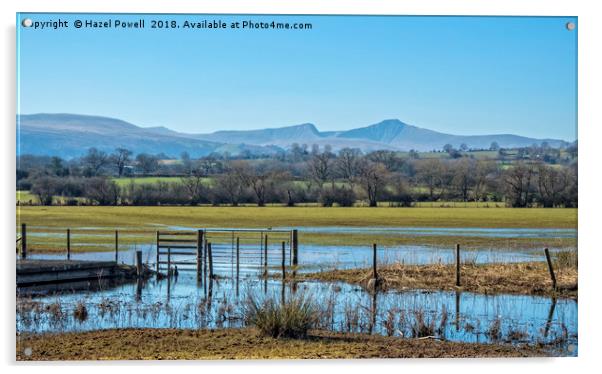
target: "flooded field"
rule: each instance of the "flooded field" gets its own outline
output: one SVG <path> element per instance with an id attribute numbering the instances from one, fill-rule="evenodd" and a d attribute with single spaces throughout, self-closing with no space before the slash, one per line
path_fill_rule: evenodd
<path id="1" fill-rule="evenodd" d="M 560 355 L 577 355 L 577 304 L 575 300 L 509 295 L 490 296 L 463 292 L 436 292 L 416 290 L 401 292 L 396 291 L 369 293 L 360 287 L 344 283 L 302 282 L 295 285 L 294 292 L 290 283 L 284 286 L 285 298 L 292 297 L 292 293 L 308 295 L 320 308 L 320 327 L 334 331 L 367 333 L 406 337 L 430 336 L 451 341 L 520 344 L 545 344 Z M 282 282 L 274 280 L 259 280 L 255 277 L 244 277 L 238 287 L 229 279 L 222 279 L 200 285 L 192 273 L 181 273 L 177 278 L 158 280 L 152 279 L 93 292 L 79 291 L 29 298 L 24 290 L 17 307 L 17 330 L 21 332 L 60 332 L 132 327 L 171 328 L 235 328 L 244 326 L 244 307 L 247 296 L 282 298 Z"/>
<path id="2" fill-rule="evenodd" d="M 249 230 L 234 234 L 228 229 L 213 228 L 205 232 L 206 240 L 212 242 L 214 282 L 197 282 L 195 249 L 162 248 L 164 262 L 166 250 L 171 250 L 170 260 L 178 275 L 161 279 L 155 277 L 119 285 L 97 280 L 58 287 L 20 288 L 17 309 L 17 331 L 25 333 L 85 331 L 116 328 L 245 328 L 245 310 L 249 297 L 280 300 L 305 295 L 319 308 L 319 328 L 336 332 L 350 332 L 402 337 L 416 337 L 460 342 L 540 345 L 554 355 L 578 355 L 577 299 L 511 294 L 488 295 L 479 293 L 417 289 L 370 292 L 358 285 L 344 282 L 307 280 L 283 284 L 280 280 L 282 263 L 288 267 L 293 266 L 290 226 L 269 229 Z M 362 234 L 375 241 L 389 237 L 450 236 L 492 238 L 576 239 L 576 229 L 377 227 L 299 227 L 299 232 L 342 236 Z M 157 247 L 150 237 L 143 240 L 139 231 L 121 234 L 117 253 L 112 241 L 114 233 L 107 227 L 79 227 L 70 235 L 74 246 L 97 248 L 71 252 L 71 260 L 112 261 L 131 265 L 135 263 L 136 251 L 142 251 L 142 262 L 152 269 L 157 269 Z M 333 245 L 300 242 L 298 246 L 298 266 L 295 272 L 302 274 L 350 269 L 364 269 L 372 267 L 373 251 L 370 245 Z M 446 246 L 394 244 L 377 246 L 377 265 L 446 265 L 455 263 L 455 249 Z M 484 246 L 462 250 L 460 262 L 471 265 L 545 262 L 542 248 L 492 248 Z M 28 233 L 31 243 L 61 243 L 65 236 L 63 231 L 37 226 Z M 34 251 L 27 256 L 31 259 L 65 259 L 65 252 Z M 192 227 L 157 225 L 156 229 L 178 232 L 193 231 Z M 236 283 L 236 236 L 241 236 L 238 255 L 240 282 Z M 554 254 L 567 249 L 550 247 L 550 252 Z M 160 262 L 159 271 L 166 273 L 166 263 Z M 261 278 L 266 266 L 269 278 Z M 265 242 L 268 235 L 270 239 L 266 249 Z"/>
<path id="3" fill-rule="evenodd" d="M 372 249 L 368 246 L 347 246 L 313 245 L 309 244 L 299 246 L 299 272 L 306 272 L 322 271 L 340 269 L 364 268 L 370 266 L 372 259 Z M 379 264 L 399 263 L 420 265 L 429 264 L 452 264 L 455 260 L 455 253 L 453 249 L 428 246 L 385 246 L 378 250 L 377 256 Z M 545 257 L 541 250 L 528 249 L 520 250 L 504 250 L 482 249 L 463 252 L 463 261 L 477 264 L 545 261 Z M 149 244 L 140 246 L 122 246 L 118 254 L 119 263 L 134 264 L 136 250 L 142 250 L 144 262 L 151 266 L 155 266 L 156 250 L 155 246 Z M 114 260 L 115 254 L 109 251 L 92 251 L 72 254 L 72 259 L 100 261 L 107 261 Z M 241 273 L 256 273 L 261 271 L 262 264 L 261 259 L 255 256 L 250 262 L 242 261 L 240 269 Z M 215 262 L 215 273 L 230 276 L 234 273 L 234 261 Z M 270 266 L 275 267 L 279 265 L 281 255 L 277 245 L 272 245 L 268 252 L 268 261 Z M 234 249 L 230 244 L 225 245 L 215 245 L 214 250 L 223 256 L 235 259 Z M 36 259 L 65 259 L 65 253 L 32 253 L 29 258 Z M 171 259 L 175 262 L 190 262 L 190 265 L 179 265 L 180 269 L 196 265 L 190 260 L 190 256 L 173 255 Z M 240 250 L 243 257 L 248 253 L 256 253 L 258 246 L 243 245 Z"/>

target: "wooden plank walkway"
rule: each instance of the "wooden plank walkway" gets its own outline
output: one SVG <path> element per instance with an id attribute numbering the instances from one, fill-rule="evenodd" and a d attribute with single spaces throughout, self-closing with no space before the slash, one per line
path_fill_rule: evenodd
<path id="1" fill-rule="evenodd" d="M 111 261 L 90 261 L 58 260 L 18 260 L 16 264 L 16 274 L 17 286 L 23 286 L 43 284 L 80 281 L 92 279 L 97 279 L 123 277 L 136 277 L 136 266 L 119 264 Z"/>

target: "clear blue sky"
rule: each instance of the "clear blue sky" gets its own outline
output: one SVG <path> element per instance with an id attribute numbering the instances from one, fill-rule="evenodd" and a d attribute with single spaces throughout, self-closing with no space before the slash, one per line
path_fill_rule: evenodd
<path id="1" fill-rule="evenodd" d="M 78 29 L 73 27 L 73 20 L 140 19 L 135 15 L 97 15 L 21 14 L 16 20 L 29 17 L 35 21 L 67 19 L 70 28 L 41 30 L 18 26 L 19 113 L 71 113 L 101 115 L 119 118 L 141 126 L 165 126 L 179 131 L 201 133 L 225 129 L 268 128 L 310 122 L 322 130 L 338 130 L 369 125 L 385 119 L 396 118 L 413 125 L 455 134 L 511 133 L 542 138 L 576 139 L 576 74 L 577 30 L 568 31 L 564 25 L 575 18 L 436 17 L 258 16 L 146 15 L 146 30 Z M 313 30 L 231 30 L 150 29 L 150 19 L 187 20 L 219 19 L 228 23 L 245 20 L 313 23 Z"/>

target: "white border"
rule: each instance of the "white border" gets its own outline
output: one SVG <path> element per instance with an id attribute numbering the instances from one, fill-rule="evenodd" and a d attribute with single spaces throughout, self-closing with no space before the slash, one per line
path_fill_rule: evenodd
<path id="1" fill-rule="evenodd" d="M 45 0 L 2 0 L 1 5 L 2 38 L 1 69 L 3 86 L 0 92 L 2 111 L 2 158 L 0 173 L 2 180 L 2 224 L 0 228 L 3 240 L 2 275 L 2 355 L 5 372 L 40 372 L 81 373 L 81 371 L 100 372 L 117 369 L 133 369 L 132 366 L 145 365 L 145 373 L 172 370 L 198 372 L 209 370 L 245 372 L 249 371 L 300 373 L 337 370 L 340 365 L 345 372 L 364 372 L 374 365 L 381 372 L 416 371 L 502 373 L 517 369 L 567 373 L 583 370 L 600 370 L 602 352 L 600 320 L 600 269 L 602 248 L 596 236 L 602 227 L 600 196 L 598 192 L 602 186 L 600 152 L 602 119 L 600 115 L 600 71 L 602 64 L 600 43 L 602 15 L 596 8 L 596 1 L 522 0 L 478 1 L 472 0 L 450 1 L 437 0 L 389 1 L 381 0 L 369 1 L 341 0 L 319 1 L 235 1 L 177 0 L 169 1 L 147 0 L 107 0 L 101 1 Z M 579 127 L 580 165 L 579 195 L 581 203 L 579 210 L 580 287 L 579 294 L 579 358 L 555 359 L 496 360 L 387 360 L 260 362 L 204 362 L 71 364 L 66 367 L 56 363 L 45 365 L 23 365 L 14 362 L 14 274 L 12 244 L 14 238 L 15 210 L 14 192 L 15 172 L 15 15 L 18 11 L 41 12 L 127 12 L 166 13 L 277 13 L 300 14 L 373 14 L 440 15 L 550 15 L 579 17 Z M 167 369 L 164 364 L 183 367 Z"/>

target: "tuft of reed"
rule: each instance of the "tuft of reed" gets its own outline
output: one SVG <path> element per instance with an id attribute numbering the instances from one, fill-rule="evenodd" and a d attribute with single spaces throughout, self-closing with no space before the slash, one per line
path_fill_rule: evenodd
<path id="1" fill-rule="evenodd" d="M 486 334 L 491 340 L 496 341 L 500 340 L 502 335 L 501 320 L 498 315 L 498 317 L 494 320 L 493 320 L 489 327 Z"/>
<path id="2" fill-rule="evenodd" d="M 252 294 L 248 295 L 246 302 L 243 307 L 243 313 L 244 319 L 247 325 L 254 326 L 264 335 L 276 338 L 306 338 L 309 330 L 313 328 L 317 323 L 319 319 L 319 312 L 317 308 L 308 296 L 302 293 L 290 296 L 285 302 L 278 301 L 273 297 L 269 297 L 261 300 Z"/>
<path id="3" fill-rule="evenodd" d="M 411 333 L 413 338 L 431 337 L 435 335 L 436 328 L 434 319 L 428 319 L 425 315 L 424 310 L 417 310 L 413 312 L 414 316 L 413 322 L 411 325 Z"/>
<path id="4" fill-rule="evenodd" d="M 86 306 L 84 302 L 80 300 L 76 305 L 76 306 L 73 312 L 73 315 L 76 320 L 80 322 L 84 322 L 88 317 L 88 311 Z"/>

